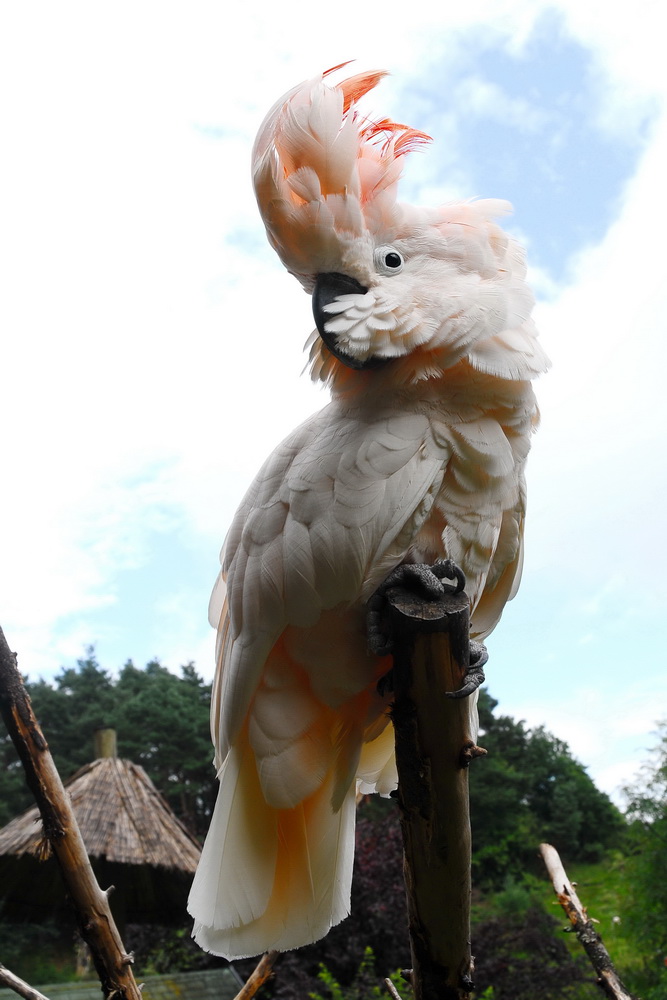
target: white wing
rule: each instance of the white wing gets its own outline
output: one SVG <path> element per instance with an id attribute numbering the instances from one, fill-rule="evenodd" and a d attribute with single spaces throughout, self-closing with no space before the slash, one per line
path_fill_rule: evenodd
<path id="1" fill-rule="evenodd" d="M 346 411 L 334 402 L 300 426 L 268 459 L 246 496 L 234 520 L 225 545 L 221 580 L 227 582 L 227 605 L 214 598 L 216 609 L 220 608 L 217 690 L 214 705 L 220 760 L 224 759 L 242 724 L 268 654 L 286 626 L 311 627 L 324 611 L 340 604 L 366 600 L 393 566 L 400 562 L 425 519 L 438 490 L 449 454 L 447 444 L 434 438 L 428 419 L 423 414 L 386 412 L 371 416 Z"/>

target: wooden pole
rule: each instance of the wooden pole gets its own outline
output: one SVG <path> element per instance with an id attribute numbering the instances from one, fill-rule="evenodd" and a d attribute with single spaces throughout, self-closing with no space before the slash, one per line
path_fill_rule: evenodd
<path id="1" fill-rule="evenodd" d="M 405 875 L 413 966 L 412 983 L 416 1000 L 466 1000 L 474 987 L 470 937 L 471 854 L 467 763 L 485 752 L 475 746 L 470 720 L 470 699 L 451 699 L 445 694 L 461 688 L 469 655 L 469 613 L 466 593 L 447 593 L 438 601 L 425 600 L 400 587 L 387 590 L 394 655 L 393 683 L 395 699 L 392 711 L 399 781 L 398 790 L 405 855 Z"/>
<path id="2" fill-rule="evenodd" d="M 132 957 L 126 953 L 110 911 L 107 894 L 100 889 L 92 869 L 73 811 L 45 739 L 35 716 L 16 664 L 16 655 L 12 653 L 0 628 L 0 711 L 25 769 L 26 779 L 40 810 L 45 834 L 60 866 L 66 889 L 74 907 L 82 936 L 89 946 L 105 998 L 109 1000 L 141 1000 L 141 994 L 131 971 Z"/>
<path id="3" fill-rule="evenodd" d="M 543 843 L 539 848 L 559 902 L 565 912 L 597 975 L 597 984 L 610 1000 L 638 1000 L 635 996 L 629 993 L 617 974 L 611 959 L 600 937 L 568 878 L 557 851 L 553 846 Z"/>

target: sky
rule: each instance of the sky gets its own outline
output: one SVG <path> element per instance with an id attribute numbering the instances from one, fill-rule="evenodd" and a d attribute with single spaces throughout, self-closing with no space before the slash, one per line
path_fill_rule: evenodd
<path id="1" fill-rule="evenodd" d="M 304 2 L 234 5 L 221 2 L 8 3 L 0 8 L 1 135 L 0 418 L 4 482 L 0 491 L 0 622 L 28 677 L 51 679 L 94 646 L 99 663 L 110 671 L 156 658 L 172 670 L 191 660 L 208 680 L 213 672 L 213 634 L 205 617 L 219 550 L 235 508 L 264 458 L 294 426 L 328 400 L 305 376 L 303 346 L 313 326 L 309 299 L 269 249 L 251 188 L 248 163 L 254 135 L 269 107 L 290 87 L 350 58 L 361 69 L 387 69 L 391 74 L 365 101 L 365 109 L 429 132 L 434 143 L 408 158 L 400 198 L 421 205 L 473 197 L 507 197 L 515 207 L 505 226 L 527 246 L 538 327 L 554 367 L 536 386 L 543 417 L 529 461 L 526 560 L 521 590 L 489 641 L 488 685 L 502 712 L 546 728 L 566 742 L 600 787 L 617 798 L 648 756 L 657 720 L 667 717 L 667 673 L 661 640 L 667 606 L 663 501 L 665 494 L 667 265 L 666 260 L 667 94 L 661 5 L 657 1 L 493 0 L 356 6 L 354 15 Z"/>

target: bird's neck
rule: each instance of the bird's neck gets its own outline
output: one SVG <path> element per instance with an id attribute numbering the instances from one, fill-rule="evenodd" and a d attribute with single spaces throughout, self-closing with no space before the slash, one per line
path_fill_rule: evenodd
<path id="1" fill-rule="evenodd" d="M 443 372 L 413 382 L 402 376 L 400 359 L 381 369 L 367 372 L 347 370 L 336 374 L 331 380 L 332 397 L 342 409 L 375 413 L 385 409 L 429 413 L 436 417 L 458 421 L 472 421 L 487 416 L 496 416 L 504 422 L 514 414 L 520 418 L 528 416 L 535 423 L 537 419 L 537 409 L 531 383 L 525 380 L 504 379 L 478 371 L 465 359 Z"/>

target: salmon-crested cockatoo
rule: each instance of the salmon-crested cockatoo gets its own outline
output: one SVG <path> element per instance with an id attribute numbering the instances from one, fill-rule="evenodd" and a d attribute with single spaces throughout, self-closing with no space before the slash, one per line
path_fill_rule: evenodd
<path id="1" fill-rule="evenodd" d="M 222 569 L 211 600 L 210 619 L 218 631 L 217 670 L 212 699 L 212 728 L 221 787 L 189 900 L 196 940 L 205 950 L 231 958 L 297 947 L 320 938 L 349 913 L 357 793 L 374 791 L 388 795 L 397 784 L 389 710 L 391 691 L 377 681 L 391 669 L 391 657 L 369 653 L 365 626 L 366 604 L 395 566 L 451 560 L 464 571 L 471 608 L 471 636 L 482 639 L 493 629 L 519 582 L 525 502 L 524 467 L 538 413 L 530 381 L 548 366 L 530 317 L 533 299 L 525 283 L 524 252 L 493 220 L 510 209 L 504 201 L 480 200 L 419 209 L 396 201 L 403 156 L 429 138 L 406 125 L 364 117 L 356 104 L 385 74 L 373 71 L 330 84 L 328 72 L 289 91 L 269 112 L 253 145 L 252 166 L 256 196 L 270 242 L 286 267 L 312 296 L 317 329 L 309 339 L 313 378 L 329 384 L 333 401 L 291 433 L 266 461 L 237 511 L 222 551 Z"/>

